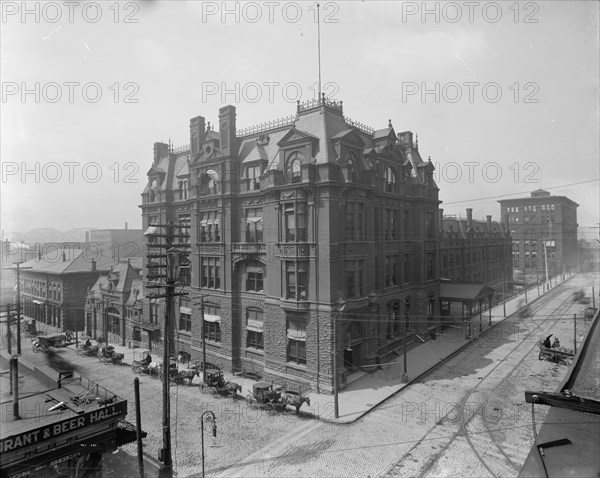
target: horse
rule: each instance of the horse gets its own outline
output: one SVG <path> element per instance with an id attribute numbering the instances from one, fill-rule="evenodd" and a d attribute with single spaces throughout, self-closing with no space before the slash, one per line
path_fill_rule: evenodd
<path id="1" fill-rule="evenodd" d="M 149 375 L 159 375 L 159 371 L 163 363 L 159 362 L 153 362 L 155 361 L 151 362 L 150 363 L 145 370 Z"/>
<path id="2" fill-rule="evenodd" d="M 194 377 L 199 375 L 199 371 L 196 369 L 189 369 L 187 370 L 180 370 L 174 378 L 173 380 L 177 382 L 181 382 L 182 385 L 185 380 L 189 380 L 189 385 L 191 385 Z"/>
<path id="3" fill-rule="evenodd" d="M 232 395 L 234 399 L 237 399 L 237 391 L 242 392 L 242 386 L 239 384 L 235 382 L 234 382 L 229 381 L 225 382 L 225 388 L 227 388 Z"/>
<path id="4" fill-rule="evenodd" d="M 302 405 L 306 402 L 309 407 L 310 405 L 310 400 L 309 396 L 305 396 L 292 394 L 285 394 L 285 404 L 296 408 L 296 415 L 299 415 L 299 411 Z"/>

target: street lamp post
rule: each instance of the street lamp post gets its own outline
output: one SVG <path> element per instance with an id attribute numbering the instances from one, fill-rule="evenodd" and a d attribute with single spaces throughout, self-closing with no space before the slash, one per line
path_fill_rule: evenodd
<path id="1" fill-rule="evenodd" d="M 334 418 L 339 418 L 338 384 L 337 355 L 337 326 L 336 324 L 338 319 L 342 314 L 346 304 L 341 298 L 339 298 L 336 307 L 336 311 L 332 315 L 333 319 L 332 334 L 333 341 L 332 352 L 333 384 L 334 398 Z"/>
<path id="2" fill-rule="evenodd" d="M 201 437 L 202 459 L 202 477 L 205 478 L 205 462 L 204 439 L 204 416 L 209 415 L 206 421 L 212 421 L 213 423 L 212 431 L 213 437 L 217 437 L 217 430 L 216 419 L 215 414 L 211 411 L 205 411 L 201 416 Z"/>
<path id="3" fill-rule="evenodd" d="M 405 323 L 403 329 L 403 368 L 402 383 L 408 383 L 407 364 L 407 341 L 409 320 L 410 302 L 410 298 L 406 296 L 405 301 Z"/>

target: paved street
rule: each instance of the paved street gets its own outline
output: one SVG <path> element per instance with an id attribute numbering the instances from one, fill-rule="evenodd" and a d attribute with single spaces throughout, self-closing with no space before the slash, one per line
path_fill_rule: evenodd
<path id="1" fill-rule="evenodd" d="M 523 403 L 523 390 L 536 388 L 554 390 L 566 371 L 566 366 L 537 360 L 537 339 L 551 332 L 559 337 L 563 345 L 572 347 L 573 327 L 572 314 L 582 306 L 571 303 L 570 292 L 582 286 L 590 287 L 591 276 L 575 276 L 533 303 L 534 316 L 524 321 L 509 318 L 472 342 L 447 361 L 353 423 L 337 424 L 291 414 L 270 415 L 244 403 L 200 393 L 198 386 L 172 386 L 172 414 L 173 456 L 178 476 L 199 476 L 201 471 L 199 419 L 202 411 L 211 410 L 217 415 L 218 437 L 214 440 L 206 426 L 206 468 L 208 476 L 457 476 L 515 476 L 533 441 L 530 411 Z M 61 368 L 74 368 L 130 401 L 130 422 L 134 418 L 133 375 L 130 367 L 106 365 L 93 358 L 77 356 L 73 348 L 57 349 L 52 354 L 32 353 L 29 339 L 23 341 L 24 359 Z M 155 458 L 161 445 L 161 384 L 158 378 L 140 375 L 142 402 L 142 426 L 148 433 L 145 451 L 148 456 Z M 340 394 L 341 413 L 352 406 L 349 397 L 362 398 L 363 407 L 374 408 L 380 397 L 392 395 L 385 385 L 377 389 L 366 388 L 375 378 L 373 373 L 362 382 L 357 381 L 353 392 Z M 446 342 L 441 339 L 419 346 L 422 362 L 437 363 Z M 242 381 L 244 396 L 252 383 L 235 377 L 235 381 Z M 136 445 L 128 445 L 123 451 L 135 457 Z M 543 420 L 544 409 L 537 407 L 538 420 Z M 408 360 L 414 370 L 417 355 Z M 577 329 L 584 334 L 582 319 Z"/>

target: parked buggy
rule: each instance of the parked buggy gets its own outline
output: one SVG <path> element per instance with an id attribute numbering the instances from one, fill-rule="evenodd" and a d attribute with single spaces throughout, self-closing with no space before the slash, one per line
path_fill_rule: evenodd
<path id="1" fill-rule="evenodd" d="M 77 348 L 76 353 L 81 356 L 93 357 L 97 357 L 99 350 L 99 346 L 97 342 L 93 342 L 88 338 L 86 338 L 83 344 L 79 344 Z"/>
<path id="2" fill-rule="evenodd" d="M 242 386 L 234 382 L 225 381 L 224 376 L 222 371 L 218 369 L 207 369 L 205 372 L 205 376 L 200 385 L 200 391 L 203 392 L 209 389 L 214 397 L 224 396 L 236 399 L 238 398 L 237 391 L 242 392 Z"/>
<path id="3" fill-rule="evenodd" d="M 258 382 L 253 385 L 253 392 L 248 394 L 246 397 L 246 402 L 251 406 L 255 406 L 265 410 L 270 413 L 281 412 L 285 412 L 288 403 L 282 398 L 282 387 L 275 387 L 271 384 L 267 382 Z"/>
<path id="4" fill-rule="evenodd" d="M 124 354 L 116 352 L 114 346 L 110 345 L 107 345 L 100 348 L 98 355 L 99 360 L 107 364 L 118 365 L 122 365 L 124 356 Z"/>
<path id="5" fill-rule="evenodd" d="M 135 349 L 133 352 L 133 360 L 131 366 L 134 373 L 145 374 L 149 374 L 149 367 L 152 362 L 150 351 L 145 349 Z"/>

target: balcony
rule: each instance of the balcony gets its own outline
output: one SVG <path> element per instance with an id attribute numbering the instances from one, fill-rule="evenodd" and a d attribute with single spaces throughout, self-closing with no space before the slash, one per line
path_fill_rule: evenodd
<path id="1" fill-rule="evenodd" d="M 237 243 L 233 243 L 233 248 L 232 253 L 250 254 L 257 254 L 266 252 L 266 247 L 265 243 L 253 242 L 239 242 Z"/>
<path id="2" fill-rule="evenodd" d="M 296 312 L 305 311 L 309 310 L 310 305 L 310 301 L 303 300 L 287 299 L 281 298 L 281 306 L 284 310 L 292 312 Z"/>

